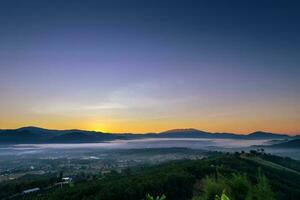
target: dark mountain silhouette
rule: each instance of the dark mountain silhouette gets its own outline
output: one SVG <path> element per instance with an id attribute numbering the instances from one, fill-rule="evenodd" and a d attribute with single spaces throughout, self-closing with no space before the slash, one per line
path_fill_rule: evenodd
<path id="1" fill-rule="evenodd" d="M 119 135 L 112 134 L 99 132 L 90 131 L 72 130 L 51 130 L 34 127 L 25 127 L 21 128 L 12 130 L 1 130 L 0 135 L 0 143 L 5 144 L 9 144 L 32 143 L 73 143 L 94 142 L 98 142 L 116 139 L 120 139 L 123 138 Z"/>
<path id="2" fill-rule="evenodd" d="M 287 141 L 280 143 L 272 145 L 271 147 L 284 148 L 300 148 L 300 139 L 292 139 L 294 140 Z"/>
<path id="3" fill-rule="evenodd" d="M 187 129 L 174 129 L 159 133 L 158 135 L 157 133 L 157 137 L 162 137 L 181 138 L 228 138 L 237 139 L 242 137 L 242 135 L 235 134 L 229 133 L 212 133 L 195 129 L 191 128 Z"/>
<path id="4" fill-rule="evenodd" d="M 175 129 L 166 131 L 159 133 L 136 134 L 124 133 L 117 133 L 115 134 L 99 132 L 92 131 L 72 130 L 52 130 L 35 127 L 22 127 L 24 128 L 5 130 L 0 130 L 0 144 L 10 144 L 33 143 L 74 143 L 99 142 L 108 141 L 116 139 L 128 139 L 151 138 L 208 138 L 215 139 L 213 138 L 232 139 L 279 139 L 294 138 L 287 135 L 270 133 L 260 131 L 256 132 L 246 135 L 242 135 L 230 133 L 212 133 L 195 129 Z"/>
<path id="5" fill-rule="evenodd" d="M 206 138 L 212 135 L 211 134 L 211 133 L 195 129 L 189 128 L 191 129 L 174 129 L 162 132 L 156 135 L 156 136 L 163 137 L 173 137 L 177 138 L 196 137 L 201 137 Z"/>
<path id="6" fill-rule="evenodd" d="M 283 134 L 270 133 L 268 132 L 259 131 L 251 133 L 246 136 L 249 139 L 253 138 L 256 139 L 280 139 L 287 138 L 290 136 Z"/>
<path id="7" fill-rule="evenodd" d="M 239 139 L 278 139 L 289 138 L 290 136 L 283 134 L 270 133 L 261 131 L 254 132 L 247 135 L 236 134 L 230 133 L 213 133 L 202 131 L 195 129 L 174 129 L 172 130 L 166 131 L 159 134 L 160 137 L 164 136 L 169 137 L 179 137 L 206 138 L 210 138 Z"/>

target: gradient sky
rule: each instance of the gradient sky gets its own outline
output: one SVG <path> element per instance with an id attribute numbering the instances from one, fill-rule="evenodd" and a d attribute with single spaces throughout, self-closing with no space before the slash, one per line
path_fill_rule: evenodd
<path id="1" fill-rule="evenodd" d="M 255 0 L 225 1 L 166 1 L 162 0 L 134 1 L 109 1 L 25 0 L 1 0 L 0 5 L 0 128 L 15 128 L 29 125 L 59 129 L 68 129 L 72 128 L 114 132 L 155 132 L 169 129 L 194 127 L 205 131 L 244 133 L 259 130 L 293 134 L 300 133 L 300 1 Z"/>

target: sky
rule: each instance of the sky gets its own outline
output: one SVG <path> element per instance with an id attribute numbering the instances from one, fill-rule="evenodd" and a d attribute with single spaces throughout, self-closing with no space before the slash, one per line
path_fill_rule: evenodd
<path id="1" fill-rule="evenodd" d="M 0 5 L 0 128 L 4 129 L 28 126 L 36 126 L 54 129 L 79 129 L 112 132 L 131 132 L 135 133 L 156 132 L 177 128 L 193 128 L 214 132 L 248 133 L 258 130 L 280 133 L 296 134 L 300 131 L 300 1 L 271 0 L 187 1 L 163 0 L 116 1 L 38 0 L 1 0 Z"/>

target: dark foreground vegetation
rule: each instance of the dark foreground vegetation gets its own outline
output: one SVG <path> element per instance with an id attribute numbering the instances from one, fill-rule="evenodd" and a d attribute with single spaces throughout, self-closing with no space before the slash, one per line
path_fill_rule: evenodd
<path id="1" fill-rule="evenodd" d="M 185 200 L 189 199 L 198 200 L 206 200 L 223 199 L 227 197 L 231 200 L 269 200 L 278 199 L 280 200 L 299 199 L 300 193 L 300 162 L 290 159 L 253 152 L 249 153 L 222 154 L 200 160 L 189 160 L 175 161 L 149 167 L 136 167 L 125 170 L 121 173 L 114 172 L 92 179 L 77 181 L 72 184 L 51 190 L 42 190 L 33 194 L 13 197 L 13 199 L 37 199 L 62 200 L 66 199 L 120 200 L 132 200 L 153 199 L 157 198 L 171 200 Z M 1 186 L 1 194 L 5 188 Z"/>

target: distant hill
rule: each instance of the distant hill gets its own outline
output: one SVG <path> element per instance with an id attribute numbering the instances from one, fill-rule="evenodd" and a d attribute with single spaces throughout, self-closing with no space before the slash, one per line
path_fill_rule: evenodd
<path id="1" fill-rule="evenodd" d="M 162 132 L 156 135 L 156 136 L 161 137 L 170 137 L 180 138 L 197 137 L 202 137 L 207 138 L 205 137 L 210 137 L 212 134 L 208 132 L 202 131 L 195 129 L 174 129 L 170 130 L 167 131 L 163 132 Z"/>
<path id="2" fill-rule="evenodd" d="M 254 139 L 280 139 L 289 138 L 289 136 L 284 134 L 278 134 L 266 132 L 260 131 L 256 131 L 258 132 L 254 132 L 245 136 L 249 139 L 253 138 Z"/>
<path id="3" fill-rule="evenodd" d="M 270 133 L 261 131 L 254 132 L 247 135 L 236 134 L 230 133 L 212 133 L 199 130 L 195 129 L 174 129 L 168 131 L 162 132 L 157 135 L 160 137 L 166 137 L 191 138 L 189 137 L 196 138 L 214 138 L 235 139 L 282 139 L 289 138 L 290 136 L 283 134 Z"/>
<path id="4" fill-rule="evenodd" d="M 300 148 L 300 139 L 294 139 L 289 141 L 288 141 L 272 145 L 271 147 L 290 148 Z"/>
<path id="5" fill-rule="evenodd" d="M 212 139 L 216 138 L 225 139 L 282 139 L 293 138 L 287 135 L 270 133 L 260 131 L 248 134 L 249 135 L 242 135 L 230 133 L 212 133 L 195 129 L 175 129 L 166 131 L 159 133 L 136 134 L 124 133 L 115 133 L 117 134 L 98 132 L 93 131 L 73 130 L 53 130 L 45 129 L 37 127 L 22 127 L 24 128 L 5 130 L 0 130 L 0 144 L 7 144 L 50 143 L 88 143 L 108 141 L 118 139 L 129 139 L 152 138 L 210 138 Z"/>
<path id="6" fill-rule="evenodd" d="M 1 130 L 0 135 L 0 144 L 11 144 L 34 143 L 72 143 L 95 142 L 99 142 L 111 140 L 116 139 L 122 139 L 121 135 L 117 135 L 106 133 L 90 131 L 72 130 L 51 130 L 34 127 L 25 127 L 20 129 L 8 130 Z"/>

